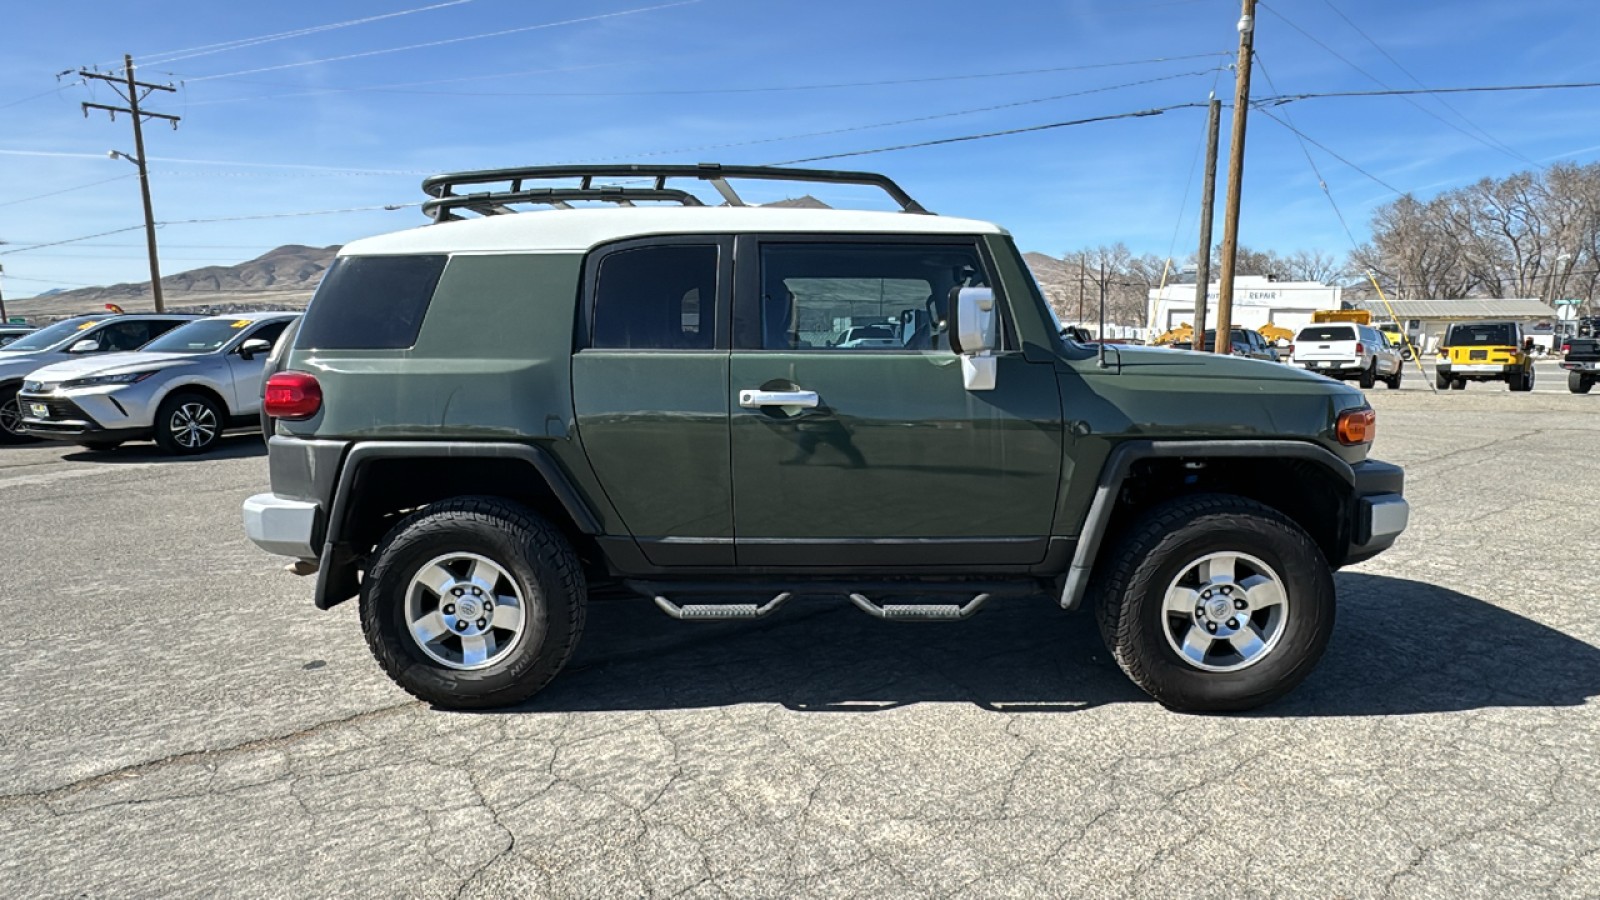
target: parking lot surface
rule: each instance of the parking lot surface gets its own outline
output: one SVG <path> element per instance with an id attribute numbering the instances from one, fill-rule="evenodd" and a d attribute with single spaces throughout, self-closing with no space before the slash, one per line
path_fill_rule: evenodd
<path id="1" fill-rule="evenodd" d="M 1339 574 L 1340 615 L 1329 654 L 1296 694 L 1254 715 L 1213 717 L 1168 713 L 1127 682 L 1102 649 L 1089 616 L 1063 614 L 1047 597 L 992 606 L 964 625 L 878 623 L 843 603 L 797 602 L 763 624 L 677 624 L 643 602 L 597 602 L 574 664 L 527 707 L 491 714 L 441 713 L 409 699 L 380 672 L 361 640 L 354 603 L 321 614 L 308 603 L 310 585 L 249 544 L 239 526 L 238 504 L 267 481 L 259 437 L 231 437 L 220 457 L 176 462 L 137 444 L 103 455 L 56 447 L 0 448 L 0 519 L 6 544 L 0 634 L 0 835 L 0 895 L 9 896 L 1074 896 L 1600 896 L 1600 576 L 1599 396 L 1570 396 L 1551 365 L 1532 396 L 1490 384 L 1434 395 L 1412 368 L 1402 391 L 1368 391 L 1379 416 L 1376 456 L 1406 466 L 1413 524 L 1393 551 Z"/>

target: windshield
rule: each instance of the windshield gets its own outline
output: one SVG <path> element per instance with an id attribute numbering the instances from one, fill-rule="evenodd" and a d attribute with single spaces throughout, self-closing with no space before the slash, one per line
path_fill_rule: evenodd
<path id="1" fill-rule="evenodd" d="M 1354 340 L 1355 336 L 1353 327 L 1348 325 L 1334 325 L 1332 326 L 1313 326 L 1302 329 L 1296 338 L 1296 342 L 1317 341 L 1331 341 Z"/>
<path id="2" fill-rule="evenodd" d="M 1455 325 L 1451 329 L 1447 345 L 1452 346 L 1511 346 L 1517 343 L 1514 332 L 1514 326 L 1510 323 L 1489 323 L 1474 325 Z"/>
<path id="3" fill-rule="evenodd" d="M 196 354 L 216 351 L 256 321 L 247 319 L 203 319 L 184 325 L 169 332 L 141 348 L 141 352 L 187 353 Z"/>
<path id="4" fill-rule="evenodd" d="M 88 329 L 100 320 L 85 320 L 75 319 L 62 321 L 27 335 L 1 348 L 0 352 L 30 352 L 46 350 L 80 332 Z"/>

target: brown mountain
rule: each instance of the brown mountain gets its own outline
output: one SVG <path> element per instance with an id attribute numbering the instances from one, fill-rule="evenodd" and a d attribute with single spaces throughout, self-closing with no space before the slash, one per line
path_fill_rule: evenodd
<path id="1" fill-rule="evenodd" d="M 209 266 L 162 277 L 165 307 L 170 311 L 209 310 L 229 312 L 253 308 L 303 308 L 340 246 L 320 248 L 285 244 L 254 259 L 231 266 Z M 153 310 L 153 301 L 148 281 L 78 289 L 26 300 L 8 301 L 9 314 L 51 319 L 103 310 L 105 304 L 116 304 L 128 312 Z"/>

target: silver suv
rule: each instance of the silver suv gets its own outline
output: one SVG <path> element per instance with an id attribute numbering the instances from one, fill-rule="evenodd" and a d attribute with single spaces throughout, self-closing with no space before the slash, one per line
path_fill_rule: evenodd
<path id="1" fill-rule="evenodd" d="M 28 438 L 23 432 L 17 394 L 23 380 L 30 372 L 52 363 L 84 356 L 137 350 L 164 333 L 199 318 L 193 315 L 167 314 L 100 314 L 66 319 L 17 339 L 0 348 L 0 444 L 21 442 Z"/>
<path id="2" fill-rule="evenodd" d="M 214 447 L 225 428 L 257 425 L 264 366 L 274 344 L 299 313 L 273 312 L 218 316 L 194 321 L 155 340 L 140 351 L 53 364 L 29 373 L 18 397 L 26 430 L 33 435 L 71 440 L 91 449 L 108 450 L 128 440 L 152 437 L 167 453 L 198 454 Z"/>
<path id="3" fill-rule="evenodd" d="M 1403 373 L 1403 363 L 1400 353 L 1382 332 L 1370 326 L 1346 322 L 1333 322 L 1305 326 L 1296 336 L 1291 353 L 1291 363 L 1334 379 L 1345 380 L 1356 379 L 1361 387 L 1371 389 L 1380 379 L 1391 389 L 1399 389 Z"/>

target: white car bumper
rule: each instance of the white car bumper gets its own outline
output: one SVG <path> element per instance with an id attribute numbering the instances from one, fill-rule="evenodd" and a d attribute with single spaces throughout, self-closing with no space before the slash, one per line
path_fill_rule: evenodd
<path id="1" fill-rule="evenodd" d="M 244 502 L 242 510 L 245 529 L 249 538 L 260 548 L 270 553 L 302 559 L 317 559 L 320 555 L 314 546 L 320 508 L 317 503 L 283 498 L 271 493 L 253 495 Z"/>

